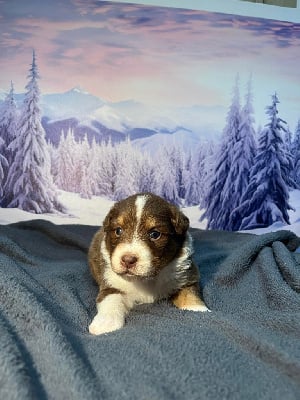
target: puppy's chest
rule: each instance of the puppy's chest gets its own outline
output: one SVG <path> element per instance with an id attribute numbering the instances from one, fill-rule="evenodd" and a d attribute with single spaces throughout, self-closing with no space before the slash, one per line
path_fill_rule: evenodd
<path id="1" fill-rule="evenodd" d="M 131 280 L 122 277 L 117 274 L 110 268 L 106 269 L 104 276 L 104 280 L 108 285 L 117 289 L 124 293 L 130 302 L 134 304 L 152 303 L 158 300 L 170 297 L 175 291 L 184 286 L 189 282 L 189 276 L 188 272 L 190 264 L 177 266 L 175 262 L 171 263 L 162 270 L 159 275 L 153 279 L 141 280 L 137 279 Z"/>

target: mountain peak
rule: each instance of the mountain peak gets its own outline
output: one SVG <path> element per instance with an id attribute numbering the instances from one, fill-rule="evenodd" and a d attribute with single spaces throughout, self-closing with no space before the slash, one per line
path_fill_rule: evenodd
<path id="1" fill-rule="evenodd" d="M 84 90 L 81 86 L 78 85 L 78 86 L 73 87 L 72 89 L 67 92 L 74 93 L 87 94 L 85 95 L 89 94 L 88 92 Z"/>

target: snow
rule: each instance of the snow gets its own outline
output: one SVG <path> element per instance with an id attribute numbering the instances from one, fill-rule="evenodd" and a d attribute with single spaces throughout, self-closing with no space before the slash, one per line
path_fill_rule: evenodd
<path id="1" fill-rule="evenodd" d="M 121 118 L 115 110 L 111 107 L 107 105 L 103 105 L 103 106 L 97 109 L 90 114 L 87 119 L 90 119 L 90 121 L 98 120 L 99 121 L 104 125 L 110 129 L 113 129 L 118 131 L 123 132 L 125 131 L 125 127 L 128 123 L 129 120 L 126 118 Z"/>
<path id="2" fill-rule="evenodd" d="M 95 226 L 100 226 L 114 202 L 103 197 L 93 196 L 92 199 L 83 199 L 78 194 L 59 190 L 58 199 L 68 210 L 68 214 L 34 214 L 14 208 L 7 208 L 9 209 L 0 208 L 0 224 L 4 225 L 6 224 L 39 219 L 43 219 L 59 225 L 62 224 L 83 224 Z M 291 225 L 287 225 L 282 223 L 276 223 L 267 228 L 256 229 L 251 231 L 243 231 L 249 233 L 261 234 L 282 229 L 291 231 L 300 236 L 300 190 L 295 190 L 290 193 L 290 202 L 296 211 L 289 211 Z M 206 221 L 199 222 L 200 217 L 205 210 L 200 210 L 197 205 L 192 207 L 185 207 L 181 209 L 190 220 L 190 224 L 192 228 L 206 229 Z"/>
<path id="3" fill-rule="evenodd" d="M 113 201 L 104 199 L 104 198 L 94 196 L 92 199 L 83 199 L 78 194 L 64 191 L 58 191 L 58 200 L 65 206 L 68 211 L 68 214 L 35 214 L 27 212 L 17 208 L 0 208 L 0 224 L 6 224 L 39 219 L 43 219 L 59 225 L 62 224 L 77 224 L 96 225 L 101 225 L 105 216 L 113 204 Z"/>

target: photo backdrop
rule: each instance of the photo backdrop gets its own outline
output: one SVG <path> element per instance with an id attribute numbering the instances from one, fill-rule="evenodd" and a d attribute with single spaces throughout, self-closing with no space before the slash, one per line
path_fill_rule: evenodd
<path id="1" fill-rule="evenodd" d="M 68 0 L 36 5 L 34 0 L 27 1 L 1 2 L 0 7 L 1 24 L 0 131 L 0 223 L 7 223 L 22 219 L 47 218 L 59 223 L 87 223 L 98 224 L 113 202 L 137 192 L 151 191 L 184 208 L 193 225 L 211 229 L 244 230 L 286 226 L 297 221 L 297 207 L 300 179 L 300 122 L 299 68 L 300 23 L 196 10 L 99 1 Z"/>

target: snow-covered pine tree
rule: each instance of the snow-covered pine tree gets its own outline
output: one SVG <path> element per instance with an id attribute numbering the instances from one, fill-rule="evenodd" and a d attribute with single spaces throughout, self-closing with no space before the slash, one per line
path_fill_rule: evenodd
<path id="1" fill-rule="evenodd" d="M 235 201 L 236 193 L 234 193 L 231 170 L 236 144 L 240 139 L 240 112 L 239 77 L 237 74 L 235 85 L 233 91 L 233 96 L 231 105 L 227 117 L 227 123 L 224 129 L 220 149 L 216 157 L 217 160 L 213 174 L 213 178 L 211 182 L 210 187 L 204 201 L 205 212 L 201 215 L 201 222 L 207 217 L 207 229 L 227 229 L 227 224 L 230 214 L 232 211 L 232 205 Z"/>
<path id="2" fill-rule="evenodd" d="M 256 145 L 254 123 L 253 113 L 254 114 L 252 103 L 253 99 L 252 90 L 252 77 L 250 77 L 247 87 L 247 92 L 245 98 L 245 103 L 241 113 L 239 132 L 240 139 L 235 144 L 233 153 L 232 164 L 229 172 L 227 181 L 224 189 L 227 193 L 231 193 L 230 199 L 223 199 L 230 202 L 232 210 L 224 229 L 229 230 L 237 230 L 241 221 L 234 219 L 234 209 L 239 206 L 242 197 L 249 183 L 249 175 L 251 167 L 253 166 L 254 158 L 256 154 Z"/>
<path id="3" fill-rule="evenodd" d="M 293 177 L 294 181 L 299 189 L 300 187 L 300 120 L 299 118 L 296 128 L 294 138 L 292 145 L 292 153 L 294 162 Z"/>
<path id="4" fill-rule="evenodd" d="M 153 162 L 148 154 L 143 152 L 138 148 L 133 146 L 133 145 L 129 138 L 127 140 L 115 146 L 118 156 L 118 160 L 119 166 L 116 178 L 116 187 L 114 196 L 114 200 L 120 200 L 132 194 L 140 192 L 156 192 L 156 171 L 153 166 Z"/>
<path id="5" fill-rule="evenodd" d="M 183 177 L 186 161 L 186 156 L 181 148 L 175 144 L 174 144 L 172 149 L 170 153 L 170 160 L 172 167 L 176 172 L 175 177 L 176 175 L 176 183 L 177 187 L 178 195 L 181 200 L 182 201 L 185 197 L 185 192 L 186 190 Z"/>
<path id="6" fill-rule="evenodd" d="M 157 194 L 173 204 L 180 205 L 181 203 L 181 199 L 179 193 L 180 187 L 182 183 L 182 155 L 180 151 L 176 151 L 175 146 L 163 145 L 160 150 L 157 156 L 160 161 L 160 167 L 157 173 L 157 184 L 158 182 L 157 190 Z"/>
<path id="7" fill-rule="evenodd" d="M 199 205 L 200 209 L 206 208 L 205 201 L 210 189 L 213 178 L 213 174 L 215 169 L 216 161 L 215 157 L 218 152 L 219 146 L 220 144 L 210 139 L 205 145 L 206 151 L 205 150 L 206 155 L 203 164 L 203 180 L 201 184 L 201 194 L 199 198 Z"/>
<path id="8" fill-rule="evenodd" d="M 57 150 L 57 155 L 56 160 L 57 164 L 56 168 L 58 173 L 55 176 L 55 182 L 58 187 L 63 190 L 71 192 L 76 192 L 75 171 L 75 167 L 76 159 L 75 161 L 76 148 L 76 144 L 73 131 L 70 127 L 66 134 L 62 131 L 61 134 L 60 139 Z"/>
<path id="9" fill-rule="evenodd" d="M 87 172 L 89 181 L 90 181 L 90 187 L 92 195 L 98 195 L 99 170 L 100 170 L 99 165 L 100 167 L 99 158 L 99 150 L 100 146 L 99 145 L 96 141 L 95 137 L 93 137 L 90 147 L 89 155 L 90 159 L 90 162 L 88 166 Z"/>
<path id="10" fill-rule="evenodd" d="M 146 153 L 140 152 L 138 158 L 138 167 L 139 173 L 137 178 L 137 182 L 138 192 L 148 192 L 157 193 L 157 170 L 156 166 L 157 164 L 150 155 Z"/>
<path id="11" fill-rule="evenodd" d="M 293 209 L 289 204 L 289 194 L 287 185 L 283 177 L 283 167 L 286 162 L 284 145 L 282 137 L 283 126 L 282 121 L 278 116 L 277 105 L 279 102 L 276 92 L 272 97 L 272 105 L 267 107 L 266 112 L 269 117 L 270 121 L 260 135 L 257 154 L 250 172 L 250 181 L 247 189 L 242 198 L 241 204 L 235 211 L 241 222 L 239 229 L 243 230 L 267 227 L 278 221 L 290 224 L 289 219 L 288 210 Z"/>
<path id="12" fill-rule="evenodd" d="M 1 203 L 4 207 L 6 202 L 7 204 L 12 198 L 12 194 L 6 191 L 4 196 L 3 187 L 7 178 L 8 171 L 11 164 L 14 158 L 14 154 L 10 147 L 10 143 L 14 140 L 16 136 L 17 126 L 17 108 L 14 95 L 14 91 L 13 82 L 11 82 L 11 86 L 10 91 L 6 97 L 2 105 L 0 113 L 0 138 L 2 139 L 1 154 L 2 175 L 1 184 L 1 189 L 2 193 L 1 198 Z"/>
<path id="13" fill-rule="evenodd" d="M 111 139 L 106 143 L 101 143 L 99 146 L 99 158 L 98 162 L 99 164 L 98 183 L 97 185 L 98 195 L 106 197 L 110 199 L 114 199 L 116 189 L 117 173 L 120 167 L 119 160 L 119 155 L 117 151 L 115 146 L 111 143 Z"/>
<path id="14" fill-rule="evenodd" d="M 18 116 L 17 113 L 17 108 L 15 100 L 14 89 L 13 82 L 11 82 L 11 88 L 4 101 L 1 108 L 0 121 L 0 136 L 4 141 L 6 147 L 4 156 L 5 156 L 10 164 L 11 164 L 13 157 L 12 152 L 8 148 L 10 144 L 16 137 L 17 125 Z"/>
<path id="15" fill-rule="evenodd" d="M 50 171 L 53 178 L 55 184 L 57 185 L 56 183 L 59 170 L 58 167 L 58 162 L 59 160 L 57 148 L 54 144 L 49 141 L 47 141 L 48 149 L 50 157 L 51 167 Z"/>
<path id="16" fill-rule="evenodd" d="M 114 200 L 118 201 L 130 195 L 138 192 L 137 177 L 139 173 L 138 169 L 137 156 L 135 149 L 133 147 L 129 137 L 125 141 L 115 145 L 115 150 L 117 151 L 118 165 L 118 169 L 115 171 L 116 173 Z"/>
<path id="17" fill-rule="evenodd" d="M 79 155 L 80 155 L 79 159 L 78 166 L 81 170 L 81 174 L 79 184 L 79 193 L 82 198 L 91 199 L 93 194 L 92 188 L 93 176 L 92 176 L 94 171 L 91 167 L 92 160 L 91 155 L 91 150 L 90 146 L 88 142 L 87 135 L 85 135 L 82 141 L 79 145 L 80 149 Z"/>
<path id="18" fill-rule="evenodd" d="M 205 167 L 205 162 L 207 154 L 202 144 L 191 154 L 190 154 L 187 160 L 186 166 L 183 172 L 183 177 L 185 189 L 185 206 L 194 206 L 199 204 L 204 195 L 203 191 L 206 172 Z"/>
<path id="19" fill-rule="evenodd" d="M 15 153 L 15 157 L 9 170 L 5 190 L 13 194 L 13 198 L 6 207 L 17 207 L 30 212 L 37 213 L 50 213 L 58 211 L 64 211 L 64 207 L 60 203 L 57 198 L 57 194 L 50 171 L 50 158 L 43 128 L 41 124 L 41 114 L 39 106 L 40 93 L 38 83 L 39 76 L 36 61 L 35 53 L 33 50 L 33 58 L 28 77 L 29 81 L 26 87 L 26 92 L 24 100 L 23 107 L 18 126 L 18 134 L 9 146 L 9 149 Z"/>
<path id="20" fill-rule="evenodd" d="M 5 181 L 6 171 L 8 167 L 8 162 L 4 154 L 5 154 L 5 148 L 6 148 L 4 140 L 0 136 L 0 208 L 2 205 L 4 191 L 3 189 Z"/>
<path id="21" fill-rule="evenodd" d="M 292 134 L 288 126 L 285 128 L 285 133 L 283 136 L 284 147 L 285 155 L 285 161 L 283 165 L 283 179 L 284 177 L 286 183 L 290 189 L 296 189 L 297 185 L 294 179 L 294 160 L 292 152 Z"/>

